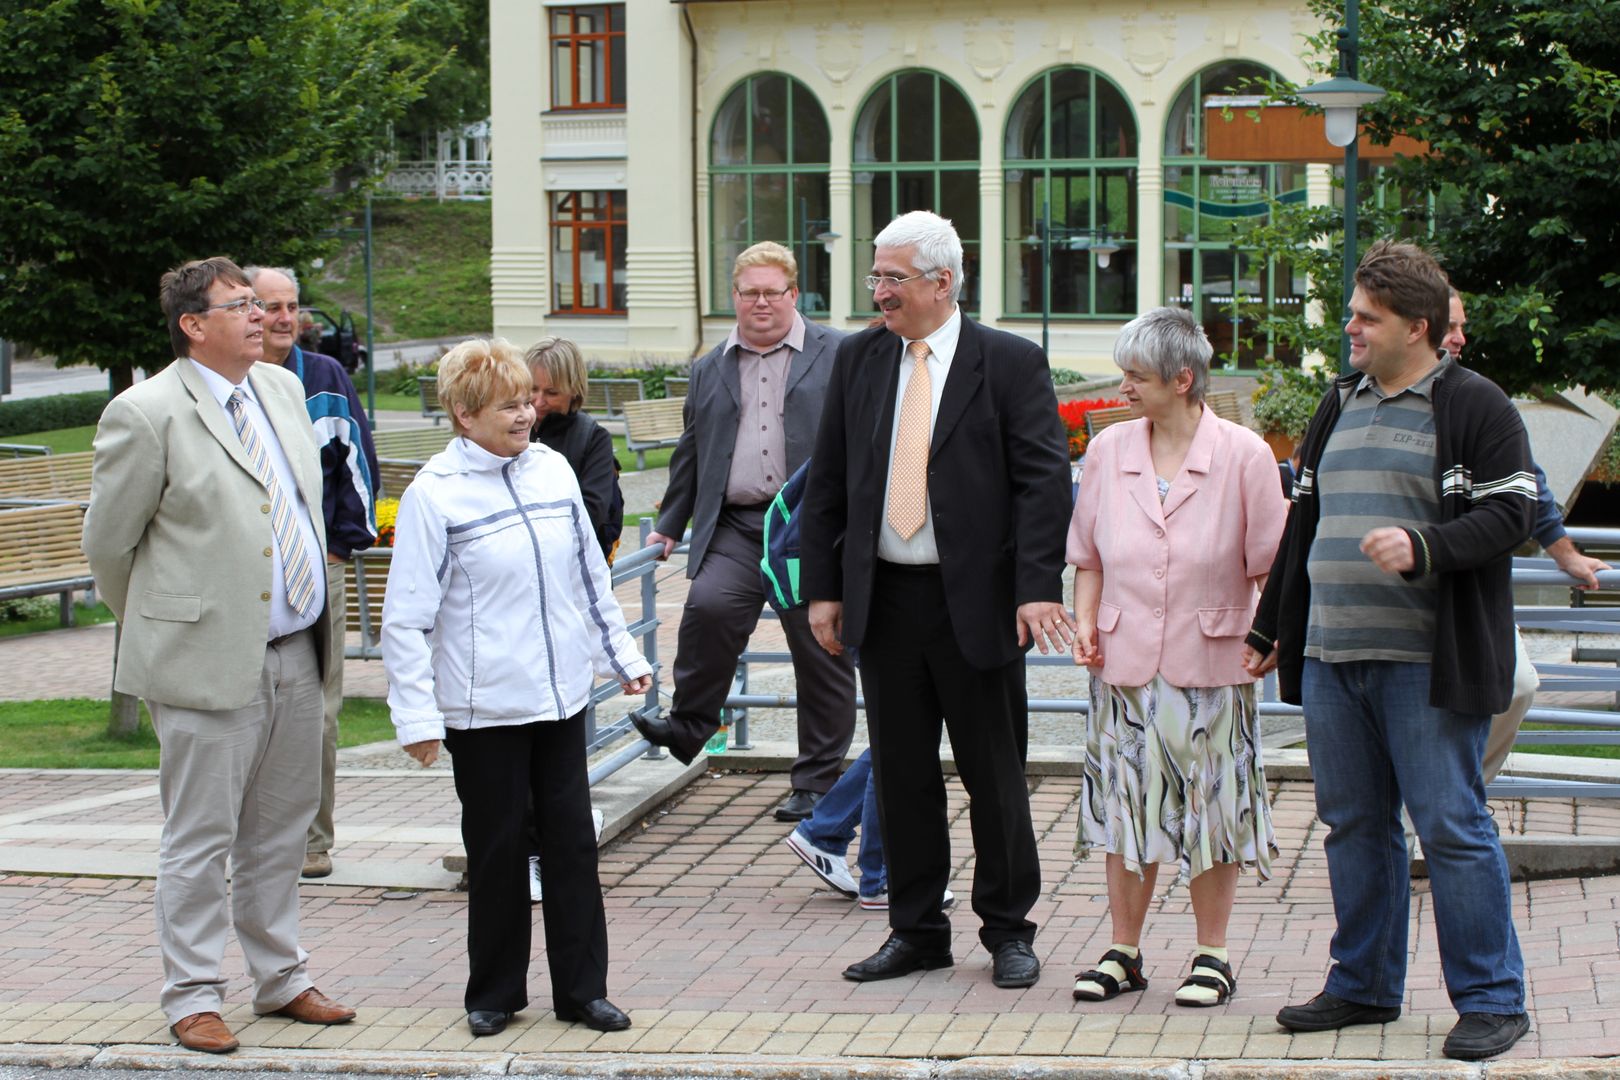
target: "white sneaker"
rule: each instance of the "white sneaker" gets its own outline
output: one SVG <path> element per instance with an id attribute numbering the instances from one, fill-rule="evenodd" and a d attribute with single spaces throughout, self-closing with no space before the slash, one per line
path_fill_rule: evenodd
<path id="1" fill-rule="evenodd" d="M 528 856 L 529 889 L 531 904 L 540 904 L 543 898 L 540 874 L 540 860 L 538 856 Z"/>
<path id="2" fill-rule="evenodd" d="M 818 848 L 802 837 L 795 828 L 783 841 L 830 888 L 851 899 L 857 897 L 858 889 L 844 858 Z"/>
<path id="3" fill-rule="evenodd" d="M 886 890 L 870 897 L 864 896 L 859 897 L 859 906 L 865 910 L 872 910 L 885 911 L 889 909 L 889 894 Z M 942 897 L 941 910 L 948 910 L 952 908 L 956 901 L 955 895 L 950 889 L 946 889 Z"/>

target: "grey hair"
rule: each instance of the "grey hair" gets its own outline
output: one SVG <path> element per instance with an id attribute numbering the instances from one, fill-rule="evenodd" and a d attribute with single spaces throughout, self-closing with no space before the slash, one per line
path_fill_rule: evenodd
<path id="1" fill-rule="evenodd" d="M 293 269 L 286 267 L 263 267 L 250 265 L 242 269 L 250 285 L 254 285 L 261 274 L 267 271 L 275 272 L 284 276 L 292 283 L 296 296 L 301 296 L 301 287 L 296 273 Z"/>
<path id="2" fill-rule="evenodd" d="M 1191 371 L 1193 378 L 1188 397 L 1191 402 L 1203 402 L 1208 388 L 1209 370 L 1214 350 L 1203 328 L 1188 310 L 1167 306 L 1153 309 L 1132 320 L 1122 328 L 1114 345 L 1114 362 L 1122 369 L 1133 362 L 1168 383 L 1184 369 Z"/>
<path id="3" fill-rule="evenodd" d="M 937 280 L 939 271 L 949 269 L 952 274 L 952 301 L 959 299 L 964 282 L 962 243 L 951 221 L 929 211 L 912 211 L 894 218 L 874 239 L 874 248 L 914 247 L 916 269 L 931 280 Z"/>

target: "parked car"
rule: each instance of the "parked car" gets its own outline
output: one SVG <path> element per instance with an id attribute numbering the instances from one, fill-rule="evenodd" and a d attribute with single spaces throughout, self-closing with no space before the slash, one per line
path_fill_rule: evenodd
<path id="1" fill-rule="evenodd" d="M 304 348 L 336 358 L 351 375 L 366 363 L 367 351 L 357 332 L 351 312 L 344 309 L 336 320 L 319 308 L 305 307 L 300 314 L 310 317 L 300 331 L 300 343 Z"/>

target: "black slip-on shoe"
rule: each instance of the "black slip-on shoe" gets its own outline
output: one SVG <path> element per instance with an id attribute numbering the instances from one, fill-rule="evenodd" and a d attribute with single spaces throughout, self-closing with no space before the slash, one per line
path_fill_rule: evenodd
<path id="1" fill-rule="evenodd" d="M 1481 1060 L 1504 1053 L 1529 1031 L 1530 1023 L 1526 1013 L 1506 1014 L 1473 1013 L 1463 1013 L 1444 1041 L 1442 1050 L 1446 1057 L 1463 1060 Z"/>
<path id="2" fill-rule="evenodd" d="M 1399 1006 L 1381 1007 L 1348 1001 L 1324 991 L 1305 1004 L 1284 1006 L 1275 1017 L 1280 1026 L 1292 1031 L 1307 1032 L 1332 1030 L 1352 1025 L 1388 1023 L 1400 1018 Z"/>

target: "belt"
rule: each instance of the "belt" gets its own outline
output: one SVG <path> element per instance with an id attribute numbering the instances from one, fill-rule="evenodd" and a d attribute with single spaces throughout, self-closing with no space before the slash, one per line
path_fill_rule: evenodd
<path id="1" fill-rule="evenodd" d="M 270 639 L 267 643 L 267 648 L 276 649 L 286 646 L 302 635 L 310 632 L 311 628 L 307 627 L 285 635 Z"/>
<path id="2" fill-rule="evenodd" d="M 771 507 L 773 500 L 767 500 L 767 501 L 755 504 L 725 503 L 723 509 L 730 511 L 761 512 L 767 511 Z"/>

